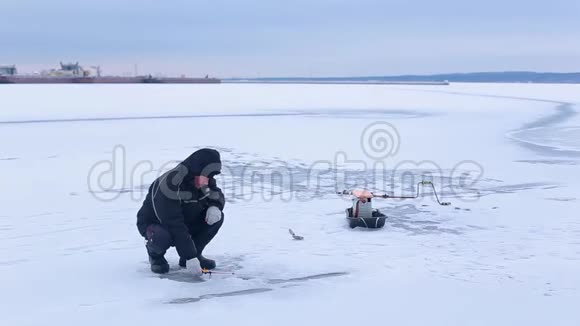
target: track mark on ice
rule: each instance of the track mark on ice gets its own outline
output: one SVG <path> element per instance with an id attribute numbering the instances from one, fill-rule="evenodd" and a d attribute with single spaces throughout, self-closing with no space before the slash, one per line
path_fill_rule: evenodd
<path id="1" fill-rule="evenodd" d="M 97 117 L 75 118 L 53 119 L 18 120 L 12 120 L 0 121 L 0 124 L 26 124 L 49 123 L 85 122 L 115 121 L 132 120 L 144 120 L 167 119 L 183 119 L 206 118 L 241 118 L 246 117 L 250 118 L 257 117 L 275 117 L 316 115 L 319 113 L 291 112 L 283 112 L 281 113 L 263 113 L 229 114 L 209 114 L 187 115 L 177 115 L 155 116 L 136 116 L 106 117 Z"/>
<path id="2" fill-rule="evenodd" d="M 455 92 L 451 91 L 425 90 L 412 89 L 414 90 L 398 89 L 406 91 L 439 93 L 455 95 L 494 98 L 555 104 L 554 113 L 531 122 L 525 124 L 519 129 L 513 130 L 505 136 L 518 143 L 521 146 L 529 149 L 539 154 L 551 156 L 563 156 L 576 158 L 580 157 L 580 143 L 574 142 L 572 148 L 569 146 L 561 148 L 552 144 L 543 144 L 539 143 L 534 140 L 534 133 L 544 130 L 548 130 L 552 134 L 558 135 L 562 133 L 566 128 L 556 126 L 579 114 L 574 108 L 577 103 L 540 98 L 513 96 L 499 95 L 479 93 Z M 563 139 L 568 139 L 571 137 L 567 137 Z"/>
<path id="3" fill-rule="evenodd" d="M 1 261 L 0 262 L 0 266 L 11 266 L 16 265 L 22 263 L 28 262 L 30 260 L 24 259 L 17 259 L 19 260 Z"/>
<path id="4" fill-rule="evenodd" d="M 545 198 L 546 200 L 557 201 L 566 202 L 570 201 L 574 201 L 577 199 L 573 197 L 554 197 L 552 198 Z"/>
<path id="5" fill-rule="evenodd" d="M 579 162 L 571 160 L 517 160 L 513 162 L 521 163 L 536 164 L 557 165 L 576 165 L 580 164 Z"/>
<path id="6" fill-rule="evenodd" d="M 563 127 L 556 127 L 560 124 L 577 115 L 572 103 L 565 103 L 561 102 L 555 109 L 555 113 L 524 125 L 520 129 L 509 132 L 508 137 L 517 142 L 522 146 L 534 151 L 540 154 L 554 156 L 580 157 L 579 142 L 573 142 L 575 135 L 579 133 L 577 128 Z M 546 142 L 544 137 L 537 137 L 543 133 L 557 137 L 552 139 L 552 142 Z M 559 142 L 557 136 L 559 135 L 563 136 Z M 544 141 L 539 142 L 537 138 L 542 138 Z M 571 133 L 572 132 L 569 136 L 566 132 Z"/>
<path id="7" fill-rule="evenodd" d="M 240 296 L 263 293 L 273 291 L 278 288 L 281 289 L 293 287 L 299 285 L 298 283 L 314 280 L 337 277 L 349 275 L 347 272 L 332 272 L 328 273 L 324 273 L 285 279 L 270 279 L 266 281 L 267 284 L 276 285 L 280 285 L 280 287 L 260 287 L 242 290 L 233 291 L 229 292 L 205 294 L 197 297 L 183 298 L 174 299 L 170 301 L 166 302 L 166 304 L 182 304 L 193 303 L 209 299 L 225 297 Z M 260 280 L 253 277 L 241 277 L 233 275 L 232 277 L 244 280 Z M 183 276 L 187 276 L 190 278 L 195 278 L 196 276 L 191 274 L 181 273 Z"/>
<path id="8" fill-rule="evenodd" d="M 273 289 L 269 288 L 255 288 L 253 289 L 242 290 L 236 291 L 228 292 L 213 294 L 208 294 L 202 295 L 198 297 L 184 298 L 175 299 L 165 303 L 169 304 L 183 304 L 199 302 L 199 301 L 204 300 L 215 298 L 227 297 L 248 295 L 273 291 Z"/>
<path id="9" fill-rule="evenodd" d="M 321 279 L 334 277 L 345 276 L 349 274 L 350 273 L 344 272 L 332 272 L 330 273 L 317 274 L 308 276 L 294 278 L 284 279 L 272 279 L 268 280 L 269 285 L 270 284 L 278 284 L 296 282 L 301 282 L 311 280 Z"/>

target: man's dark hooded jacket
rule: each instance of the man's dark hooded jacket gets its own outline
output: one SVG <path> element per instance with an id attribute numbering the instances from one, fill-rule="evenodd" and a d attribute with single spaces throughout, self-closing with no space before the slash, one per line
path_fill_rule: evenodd
<path id="1" fill-rule="evenodd" d="M 195 258 L 198 254 L 191 236 L 196 231 L 192 229 L 199 224 L 200 219 L 205 219 L 205 215 L 209 206 L 215 206 L 223 211 L 225 200 L 221 189 L 217 187 L 213 177 L 221 172 L 221 162 L 219 152 L 211 149 L 202 149 L 195 152 L 177 166 L 154 181 L 150 188 L 142 207 L 137 214 L 137 226 L 141 235 L 146 237 L 146 228 L 152 224 L 160 224 L 170 232 L 173 242 L 180 257 L 187 260 Z M 209 188 L 201 190 L 194 187 L 194 176 L 204 176 L 209 177 Z"/>

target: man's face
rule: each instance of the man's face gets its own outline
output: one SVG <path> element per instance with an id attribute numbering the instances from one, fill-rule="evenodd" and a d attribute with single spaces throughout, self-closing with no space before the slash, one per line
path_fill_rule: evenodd
<path id="1" fill-rule="evenodd" d="M 199 189 L 200 189 L 205 186 L 208 186 L 209 182 L 209 178 L 204 176 L 195 176 L 194 179 L 194 186 Z"/>

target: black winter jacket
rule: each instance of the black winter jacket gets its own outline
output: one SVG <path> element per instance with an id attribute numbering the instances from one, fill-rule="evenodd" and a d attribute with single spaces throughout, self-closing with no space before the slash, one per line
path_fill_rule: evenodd
<path id="1" fill-rule="evenodd" d="M 217 206 L 222 212 L 225 204 L 224 194 L 217 186 L 213 176 L 221 172 L 221 162 L 219 152 L 211 149 L 202 149 L 195 152 L 177 166 L 154 181 L 151 186 L 141 208 L 137 214 L 137 226 L 140 234 L 145 238 L 147 227 L 152 224 L 161 224 L 170 232 L 175 246 L 180 257 L 187 260 L 195 258 L 196 254 L 196 249 L 191 236 L 192 229 L 195 225 L 194 221 L 205 218 L 206 211 L 211 206 Z M 200 190 L 193 185 L 194 176 L 206 175 L 210 180 L 208 189 Z"/>

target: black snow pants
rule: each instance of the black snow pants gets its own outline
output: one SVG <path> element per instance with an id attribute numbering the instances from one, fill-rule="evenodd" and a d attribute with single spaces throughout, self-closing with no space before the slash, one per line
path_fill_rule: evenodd
<path id="1" fill-rule="evenodd" d="M 195 225 L 188 226 L 189 232 L 192 238 L 193 244 L 194 242 L 196 252 L 195 256 L 200 256 L 205 248 L 218 232 L 222 225 L 224 219 L 222 214 L 222 219 L 213 225 L 207 225 L 203 219 L 196 220 Z M 162 224 L 152 224 L 147 227 L 146 232 L 147 248 L 154 253 L 160 255 L 164 255 L 168 249 L 174 245 L 174 243 L 170 233 Z"/>

